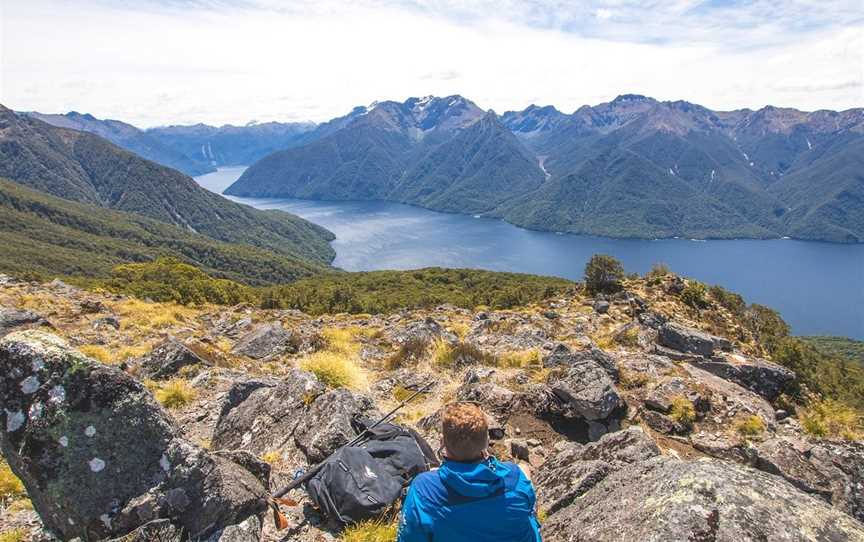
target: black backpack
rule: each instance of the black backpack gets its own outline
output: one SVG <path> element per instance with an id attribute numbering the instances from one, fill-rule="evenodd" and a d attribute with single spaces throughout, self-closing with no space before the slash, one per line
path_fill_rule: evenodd
<path id="1" fill-rule="evenodd" d="M 358 435 L 368 428 L 367 440 L 358 445 L 339 449 L 328 459 L 321 469 L 306 485 L 307 492 L 315 505 L 326 516 L 344 525 L 350 525 L 379 516 L 401 497 L 403 490 L 417 474 L 424 472 L 438 464 L 434 453 L 424 439 L 413 430 L 387 423 L 368 429 L 372 422 L 367 419 L 355 419 L 351 424 Z"/>

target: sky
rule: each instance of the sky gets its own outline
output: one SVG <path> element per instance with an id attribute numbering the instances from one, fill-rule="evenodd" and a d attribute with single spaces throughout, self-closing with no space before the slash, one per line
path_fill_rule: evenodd
<path id="1" fill-rule="evenodd" d="M 665 100 L 683 99 L 718 110 L 774 105 L 807 110 L 864 107 L 864 0 L 645 0 L 496 0 L 351 0 L 21 0 L 0 0 L 0 103 L 13 109 L 53 113 L 73 110 L 130 122 L 141 127 L 202 122 L 215 125 L 271 121 L 325 121 L 377 100 L 403 100 L 412 96 L 463 94 L 484 109 L 519 110 L 531 104 L 552 105 L 565 112 L 610 100 L 619 94 L 638 93 Z"/>

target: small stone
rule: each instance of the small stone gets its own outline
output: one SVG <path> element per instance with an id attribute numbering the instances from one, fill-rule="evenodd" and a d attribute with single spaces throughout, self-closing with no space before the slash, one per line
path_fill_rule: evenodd
<path id="1" fill-rule="evenodd" d="M 56 403 L 61 403 L 65 400 L 66 394 L 65 389 L 61 385 L 57 385 L 49 391 L 49 401 Z"/>
<path id="2" fill-rule="evenodd" d="M 88 437 L 92 437 L 96 434 L 96 430 L 94 426 L 90 425 L 85 430 L 85 435 Z"/>
<path id="3" fill-rule="evenodd" d="M 92 472 L 100 472 L 105 468 L 106 464 L 102 459 L 98 458 L 94 458 L 89 461 L 89 466 Z"/>
<path id="4" fill-rule="evenodd" d="M 14 432 L 21 428 L 25 421 L 25 416 L 21 411 L 11 412 L 6 409 L 7 419 L 7 432 Z"/>
<path id="5" fill-rule="evenodd" d="M 61 446 L 64 447 L 68 447 L 68 437 L 66 436 L 61 436 L 58 441 Z"/>
<path id="6" fill-rule="evenodd" d="M 35 420 L 41 417 L 44 409 L 43 405 L 39 402 L 34 402 L 31 406 L 28 413 L 31 420 Z"/>
<path id="7" fill-rule="evenodd" d="M 33 394 L 39 389 L 40 383 L 37 377 L 32 375 L 21 381 L 20 385 L 23 394 Z"/>

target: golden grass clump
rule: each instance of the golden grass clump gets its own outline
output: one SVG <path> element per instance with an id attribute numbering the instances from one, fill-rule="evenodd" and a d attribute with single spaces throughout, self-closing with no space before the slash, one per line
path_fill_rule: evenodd
<path id="1" fill-rule="evenodd" d="M 336 351 L 323 350 L 312 354 L 301 360 L 301 368 L 316 375 L 319 380 L 327 386 L 333 388 L 345 387 L 346 388 L 359 389 L 363 388 L 366 382 L 365 376 L 351 355 Z"/>
<path id="2" fill-rule="evenodd" d="M 862 416 L 852 408 L 836 400 L 812 401 L 799 417 L 804 431 L 819 438 L 839 438 L 852 441 L 859 440 L 863 437 L 862 430 Z"/>
<path id="3" fill-rule="evenodd" d="M 28 531 L 24 528 L 14 528 L 0 533 L 0 542 L 22 542 L 28 539 Z"/>
<path id="4" fill-rule="evenodd" d="M 765 423 L 762 418 L 756 415 L 751 415 L 742 419 L 735 423 L 734 427 L 736 432 L 745 437 L 753 437 L 761 435 L 766 429 Z"/>
<path id="5" fill-rule="evenodd" d="M 144 344 L 137 346 L 122 345 L 115 348 L 110 348 L 104 345 L 92 344 L 79 346 L 78 350 L 83 354 L 104 364 L 114 364 L 122 362 L 132 358 L 136 358 L 141 357 L 150 351 L 151 348 L 149 344 Z"/>
<path id="6" fill-rule="evenodd" d="M 0 501 L 7 502 L 22 496 L 26 495 L 26 491 L 22 482 L 13 472 L 5 460 L 0 459 Z"/>
<path id="7" fill-rule="evenodd" d="M 411 337 L 402 344 L 397 351 L 390 356 L 385 362 L 385 369 L 392 370 L 414 363 L 418 362 L 424 357 L 429 346 L 429 340 L 423 337 Z"/>
<path id="8" fill-rule="evenodd" d="M 347 327 L 345 328 L 330 328 L 323 330 L 322 334 L 325 342 L 325 349 L 330 352 L 348 355 L 353 355 L 359 352 L 360 348 L 360 344 L 356 340 L 357 335 L 362 331 L 355 328 Z"/>
<path id="9" fill-rule="evenodd" d="M 398 526 L 397 522 L 386 523 L 379 521 L 367 521 L 346 528 L 343 532 L 341 538 L 342 542 L 395 542 L 398 531 Z"/>
<path id="10" fill-rule="evenodd" d="M 190 321 L 197 315 L 198 311 L 192 308 L 174 303 L 152 303 L 137 299 L 128 299 L 118 303 L 114 308 L 121 317 L 121 327 L 125 330 L 134 330 L 147 331 L 157 329 L 162 329 Z"/>
<path id="11" fill-rule="evenodd" d="M 189 383 L 181 379 L 173 379 L 158 386 L 154 393 L 155 397 L 160 404 L 169 409 L 180 408 L 194 401 L 197 396 L 197 391 L 189 385 Z"/>
<path id="12" fill-rule="evenodd" d="M 696 411 L 692 402 L 684 396 L 677 396 L 671 400 L 670 418 L 679 423 L 689 426 L 696 418 Z"/>
<path id="13" fill-rule="evenodd" d="M 498 357 L 498 366 L 504 368 L 521 368 L 542 367 L 542 360 L 539 351 L 535 350 L 529 350 L 518 352 L 506 352 Z"/>
<path id="14" fill-rule="evenodd" d="M 494 366 L 498 365 L 497 357 L 491 354 L 484 352 L 472 344 L 464 342 L 460 342 L 453 345 L 439 338 L 433 345 L 433 364 L 439 368 L 455 368 L 466 365 L 476 364 Z"/>
<path id="15" fill-rule="evenodd" d="M 86 356 L 104 364 L 109 364 L 113 362 L 113 357 L 110 352 L 105 346 L 93 344 L 78 346 L 79 351 Z"/>
<path id="16" fill-rule="evenodd" d="M 619 375 L 619 386 L 625 389 L 636 389 L 644 387 L 650 380 L 649 375 L 645 372 L 625 369 L 621 369 Z"/>

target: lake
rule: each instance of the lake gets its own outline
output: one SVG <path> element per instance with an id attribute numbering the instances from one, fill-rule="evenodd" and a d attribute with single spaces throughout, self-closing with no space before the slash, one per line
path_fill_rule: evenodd
<path id="1" fill-rule="evenodd" d="M 837 335 L 864 339 L 864 245 L 846 245 L 788 240 L 626 240 L 531 231 L 494 219 L 436 212 L 412 206 L 385 202 L 333 202 L 292 199 L 231 198 L 261 209 L 280 209 L 296 214 L 331 230 L 336 236 L 333 246 L 337 254 L 334 265 L 349 271 L 416 268 L 432 266 L 478 268 L 559 276 L 577 280 L 582 278 L 585 262 L 595 253 L 610 254 L 621 260 L 628 272 L 646 273 L 655 262 L 663 262 L 679 274 L 710 284 L 718 284 L 743 296 L 749 302 L 759 303 L 777 309 L 798 335 Z M 196 178 L 203 187 L 220 193 L 241 175 L 245 167 L 230 167 Z"/>

